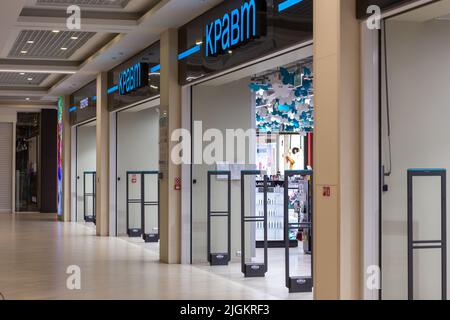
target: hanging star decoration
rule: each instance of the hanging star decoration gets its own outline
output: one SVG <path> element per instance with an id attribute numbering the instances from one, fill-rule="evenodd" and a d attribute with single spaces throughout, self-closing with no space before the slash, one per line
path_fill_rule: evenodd
<path id="1" fill-rule="evenodd" d="M 310 68 L 305 67 L 292 72 L 285 68 L 280 68 L 278 72 L 264 77 L 264 79 L 252 82 L 249 86 L 250 90 L 255 93 L 256 101 L 256 120 L 257 128 L 260 132 L 271 133 L 275 133 L 284 132 L 305 134 L 314 130 L 314 107 L 313 76 Z"/>

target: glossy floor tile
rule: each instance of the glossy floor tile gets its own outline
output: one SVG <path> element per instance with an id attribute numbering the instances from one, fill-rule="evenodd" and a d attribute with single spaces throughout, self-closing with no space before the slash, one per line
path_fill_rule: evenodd
<path id="1" fill-rule="evenodd" d="M 18 214 L 14 215 L 0 214 L 0 291 L 8 300 L 15 299 L 221 299 L 230 300 L 253 299 L 271 299 L 290 298 L 307 299 L 311 296 L 289 296 L 286 291 L 273 292 L 271 285 L 254 285 L 243 279 L 238 279 L 200 267 L 184 265 L 167 265 L 159 263 L 157 250 L 118 238 L 96 238 L 93 226 L 76 223 L 62 223 L 55 220 L 54 215 L 38 214 Z M 81 267 L 81 290 L 68 290 L 67 285 L 68 276 L 67 268 L 72 265 Z"/>

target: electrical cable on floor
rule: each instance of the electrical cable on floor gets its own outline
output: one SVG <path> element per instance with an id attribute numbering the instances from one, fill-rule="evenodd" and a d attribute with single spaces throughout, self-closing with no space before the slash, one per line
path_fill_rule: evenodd
<path id="1" fill-rule="evenodd" d="M 383 33 L 384 51 L 383 49 L 384 57 L 384 63 L 385 87 L 386 103 L 387 119 L 388 141 L 389 164 L 389 169 L 384 175 L 389 177 L 392 173 L 392 157 L 391 134 L 391 127 L 390 110 L 389 89 L 388 66 L 387 43 L 386 21 L 383 21 Z"/>

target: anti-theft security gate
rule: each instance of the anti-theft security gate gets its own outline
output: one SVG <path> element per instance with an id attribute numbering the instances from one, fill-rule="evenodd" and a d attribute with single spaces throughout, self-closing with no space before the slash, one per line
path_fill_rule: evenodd
<path id="1" fill-rule="evenodd" d="M 126 192 L 127 206 L 126 210 L 127 218 L 127 232 L 130 237 L 141 237 L 147 242 L 158 242 L 159 238 L 160 206 L 159 207 L 160 187 L 160 175 L 158 171 L 127 171 L 127 177 Z"/>
<path id="2" fill-rule="evenodd" d="M 211 266 L 227 265 L 230 261 L 231 255 L 231 171 L 208 171 L 207 192 L 207 256 Z M 213 211 L 212 208 L 211 197 L 212 193 L 211 186 L 211 181 L 212 177 L 226 177 L 227 187 L 227 209 L 222 211 Z M 228 248 L 226 253 L 222 253 L 212 252 L 212 240 L 211 242 L 212 228 L 211 226 L 213 218 L 215 220 L 221 220 L 226 219 L 227 223 L 227 246 Z"/>
<path id="3" fill-rule="evenodd" d="M 264 171 L 244 171 L 241 172 L 241 269 L 245 276 L 246 277 L 264 277 L 268 270 L 268 239 L 267 220 L 268 208 L 267 204 L 268 182 L 268 177 Z M 263 186 L 264 190 L 264 208 L 263 216 L 251 215 L 247 215 L 245 208 L 245 182 L 246 178 L 251 176 L 264 176 L 264 182 Z M 251 224 L 262 223 L 264 231 L 264 263 L 246 263 L 246 254 L 245 245 L 246 247 L 245 235 L 246 225 Z"/>
<path id="4" fill-rule="evenodd" d="M 312 292 L 313 287 L 312 270 L 313 258 L 312 241 L 313 219 L 313 171 L 285 171 L 284 194 L 284 221 L 285 243 L 285 264 L 286 286 L 289 290 L 290 293 L 305 292 Z M 307 251 L 311 252 L 311 277 L 299 276 L 290 276 L 290 242 L 289 235 L 291 230 L 297 230 L 301 229 L 308 229 L 308 244 L 309 248 Z M 309 177 L 307 190 L 302 191 L 306 192 L 305 203 L 307 212 L 305 221 L 300 221 L 300 212 L 296 222 L 290 222 L 289 217 L 289 206 L 290 202 L 289 193 L 290 190 L 299 190 L 299 186 L 295 187 L 292 187 L 289 180 L 296 177 L 302 177 L 307 180 Z"/>
<path id="5" fill-rule="evenodd" d="M 91 222 L 96 223 L 96 172 L 87 171 L 83 173 L 83 202 L 84 222 Z M 90 211 L 89 209 L 90 206 Z"/>
<path id="6" fill-rule="evenodd" d="M 447 204 L 446 177 L 447 171 L 444 169 L 409 169 L 408 172 L 407 190 L 408 198 L 408 267 L 408 300 L 414 300 L 414 253 L 418 250 L 436 250 L 440 249 L 441 253 L 441 280 L 442 300 L 447 300 L 447 216 Z M 440 177 L 441 181 L 441 232 L 440 239 L 425 239 L 415 240 L 414 235 L 414 219 L 413 196 L 413 181 L 415 177 Z"/>

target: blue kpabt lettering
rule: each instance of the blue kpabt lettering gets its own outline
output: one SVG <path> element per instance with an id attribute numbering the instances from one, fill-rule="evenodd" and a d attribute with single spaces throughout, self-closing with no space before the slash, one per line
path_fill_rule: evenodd
<path id="1" fill-rule="evenodd" d="M 247 0 L 238 8 L 234 9 L 229 13 L 225 13 L 222 18 L 218 19 L 211 23 L 206 25 L 205 30 L 205 53 L 207 57 L 210 56 L 216 55 L 236 46 L 257 36 L 257 9 L 256 0 Z"/>
<path id="2" fill-rule="evenodd" d="M 230 31 L 231 37 L 231 46 L 235 46 L 239 43 L 240 37 L 240 33 L 239 18 L 240 16 L 239 11 L 240 10 L 236 9 L 231 12 L 231 33 Z"/>
<path id="3" fill-rule="evenodd" d="M 249 40 L 252 37 L 256 36 L 256 7 L 255 0 L 251 0 L 251 1 L 244 3 L 241 8 L 241 41 Z"/>
<path id="4" fill-rule="evenodd" d="M 222 33 L 222 24 L 220 19 L 217 19 L 214 24 L 214 52 L 217 52 L 218 43 L 221 39 Z"/>
<path id="5" fill-rule="evenodd" d="M 226 13 L 223 18 L 222 21 L 222 28 L 223 32 L 221 42 L 221 47 L 223 51 L 227 50 L 230 46 L 230 17 L 228 13 Z"/>
<path id="6" fill-rule="evenodd" d="M 146 76 L 141 72 L 143 72 L 142 68 L 141 63 L 139 63 L 123 71 L 119 75 L 119 94 L 122 95 L 129 93 L 142 87 L 143 85 L 142 80 Z"/>

